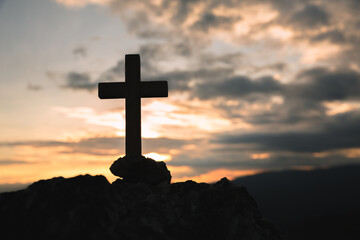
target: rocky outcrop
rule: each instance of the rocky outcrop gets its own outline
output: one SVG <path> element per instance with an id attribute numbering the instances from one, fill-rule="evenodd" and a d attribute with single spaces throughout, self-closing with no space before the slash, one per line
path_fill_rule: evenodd
<path id="1" fill-rule="evenodd" d="M 111 166 L 110 170 L 114 175 L 122 178 L 125 182 L 134 183 L 145 183 L 151 185 L 156 185 L 163 182 L 170 183 L 171 179 L 171 175 L 169 170 L 167 169 L 166 164 L 162 161 L 156 161 L 150 158 L 147 158 L 143 156 L 124 156 L 115 161 Z"/>
<path id="2" fill-rule="evenodd" d="M 15 192 L 0 193 L 0 203 L 1 239 L 74 239 L 152 239 L 156 240 L 169 239 L 207 239 L 225 240 L 242 239 L 280 239 L 278 232 L 273 228 L 271 224 L 263 220 L 255 202 L 244 187 L 236 187 L 225 178 L 215 184 L 198 183 L 191 181 L 169 184 L 164 182 L 157 185 L 152 185 L 141 183 L 132 183 L 119 179 L 110 184 L 104 176 L 97 176 L 84 175 L 71 178 L 64 178 L 60 177 L 36 182 L 25 189 Z"/>

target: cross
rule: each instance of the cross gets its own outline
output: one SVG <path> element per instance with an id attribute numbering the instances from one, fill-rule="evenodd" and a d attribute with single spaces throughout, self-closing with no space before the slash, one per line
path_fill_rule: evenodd
<path id="1" fill-rule="evenodd" d="M 125 123 L 126 127 L 125 130 L 125 142 L 126 150 L 125 154 L 128 156 L 142 156 L 141 147 L 141 98 L 160 97 L 168 97 L 168 88 L 167 81 L 147 81 L 141 82 L 140 69 L 140 56 L 137 54 L 132 54 L 130 55 L 125 55 L 125 82 L 106 82 L 98 84 L 98 95 L 100 99 L 110 99 L 125 98 Z"/>

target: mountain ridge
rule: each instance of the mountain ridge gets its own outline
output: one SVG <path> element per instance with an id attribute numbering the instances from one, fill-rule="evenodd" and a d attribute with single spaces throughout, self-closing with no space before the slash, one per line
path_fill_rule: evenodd
<path id="1" fill-rule="evenodd" d="M 328 233 L 327 239 L 338 239 L 344 237 L 344 234 L 348 234 L 348 239 L 358 239 L 360 236 L 355 225 L 359 225 L 360 221 L 357 216 L 360 211 L 360 165 L 343 165 L 330 168 L 306 171 L 300 170 L 287 170 L 283 171 L 262 173 L 250 176 L 234 179 L 233 183 L 238 186 L 245 186 L 249 192 L 257 201 L 260 210 L 266 219 L 273 223 L 279 229 L 289 232 L 291 239 L 316 239 L 317 234 L 325 234 L 324 229 L 328 229 L 326 233 Z"/>

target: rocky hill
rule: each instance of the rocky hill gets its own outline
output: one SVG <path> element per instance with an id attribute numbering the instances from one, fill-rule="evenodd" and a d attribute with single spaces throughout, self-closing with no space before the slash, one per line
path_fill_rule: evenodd
<path id="1" fill-rule="evenodd" d="M 25 189 L 14 192 L 0 193 L 0 230 L 1 239 L 140 239 L 208 239 L 229 239 L 247 239 L 268 240 L 281 238 L 279 232 L 263 219 L 255 201 L 248 193 L 244 187 L 238 187 L 234 185 L 225 178 L 214 184 L 207 184 L 190 181 L 170 184 L 166 182 L 151 185 L 139 182 L 129 182 L 119 179 L 110 184 L 104 176 L 81 175 L 73 178 L 66 178 L 60 177 L 36 182 Z"/>

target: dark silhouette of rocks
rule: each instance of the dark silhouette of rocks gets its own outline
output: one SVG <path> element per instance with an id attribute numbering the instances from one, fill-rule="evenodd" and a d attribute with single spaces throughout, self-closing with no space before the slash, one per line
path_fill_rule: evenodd
<path id="1" fill-rule="evenodd" d="M 156 185 L 163 182 L 166 183 L 170 183 L 171 179 L 171 175 L 164 162 L 160 161 L 156 161 L 152 159 L 141 156 L 125 156 L 117 160 L 111 165 L 110 170 L 114 175 L 122 178 L 125 182 L 134 183 L 144 183 L 152 185 Z"/>
<path id="2" fill-rule="evenodd" d="M 14 192 L 0 193 L 0 205 L 1 239 L 142 239 L 154 239 L 158 240 L 167 239 L 230 239 L 280 239 L 280 235 L 271 225 L 262 218 L 255 201 L 248 193 L 244 187 L 237 187 L 225 178 L 215 184 L 198 183 L 191 181 L 170 184 L 163 182 L 157 185 L 151 185 L 139 182 L 135 183 L 119 179 L 110 184 L 104 176 L 96 176 L 84 175 L 71 178 L 56 177 L 52 179 L 35 182 L 26 189 Z"/>

